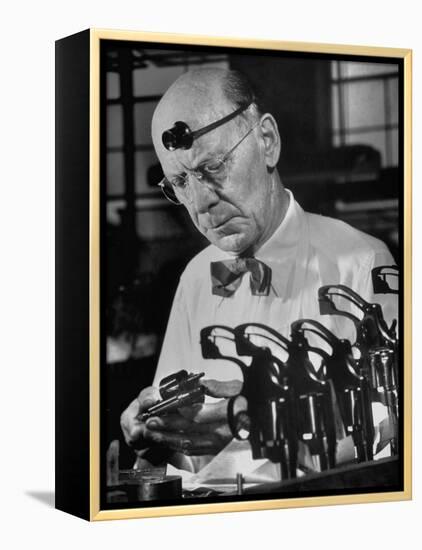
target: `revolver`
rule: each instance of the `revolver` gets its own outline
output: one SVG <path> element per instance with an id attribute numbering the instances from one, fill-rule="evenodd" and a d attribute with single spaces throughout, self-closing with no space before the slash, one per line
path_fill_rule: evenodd
<path id="1" fill-rule="evenodd" d="M 228 423 L 234 437 L 239 440 L 249 440 L 254 460 L 266 458 L 280 465 L 282 479 L 296 478 L 297 456 L 297 444 L 294 397 L 291 388 L 283 373 L 288 369 L 282 360 L 273 355 L 267 344 L 271 343 L 281 350 L 287 351 L 289 342 L 281 335 L 267 326 L 257 323 L 247 323 L 232 329 L 226 326 L 218 325 L 209 326 L 201 330 L 201 338 L 202 354 L 205 359 L 225 359 L 234 363 L 241 369 L 243 377 L 243 385 L 239 395 L 231 398 L 228 403 Z M 247 409 L 237 410 L 237 403 L 240 396 L 247 399 Z M 253 358 L 249 366 L 232 353 L 242 357 L 247 356 Z M 262 347 L 254 344 L 250 336 L 260 336 Z M 231 343 L 231 354 L 222 350 L 226 341 Z M 261 334 L 255 334 L 256 330 L 260 330 Z M 255 332 L 249 334 L 249 328 Z"/>
<path id="2" fill-rule="evenodd" d="M 318 292 L 320 311 L 321 315 L 330 314 L 340 315 L 348 318 L 354 323 L 356 331 L 356 341 L 354 346 L 359 352 L 360 356 L 356 361 L 358 369 L 358 374 L 363 376 L 367 381 L 371 400 L 380 402 L 386 405 L 390 418 L 396 424 L 399 412 L 399 396 L 398 351 L 399 343 L 396 333 L 396 320 L 389 327 L 384 318 L 382 309 L 379 304 L 366 302 L 360 295 L 344 285 L 328 285 L 320 288 Z M 361 319 L 348 311 L 338 308 L 333 298 L 343 299 L 354 305 L 361 313 Z M 392 454 L 397 454 L 397 435 L 391 439 L 391 448 Z M 382 266 L 382 268 L 373 270 L 373 276 L 377 276 L 386 267 Z M 374 287 L 374 291 L 386 292 L 389 290 Z"/>
<path id="3" fill-rule="evenodd" d="M 307 351 L 322 357 L 321 365 L 327 379 L 331 381 L 336 395 L 341 419 L 346 435 L 352 436 L 355 448 L 355 454 L 358 462 L 362 462 L 373 459 L 372 447 L 374 438 L 373 420 L 369 392 L 369 384 L 365 377 L 358 372 L 358 366 L 353 358 L 351 345 L 348 340 L 340 339 L 319 322 L 311 319 L 301 319 L 292 324 L 292 331 L 301 336 L 301 340 L 307 345 Z M 308 332 L 317 337 L 330 347 L 329 352 L 317 347 L 308 345 L 305 337 Z"/>
<path id="4" fill-rule="evenodd" d="M 397 369 L 397 356 L 398 340 L 396 334 L 396 322 L 395 320 L 389 328 L 384 318 L 382 309 L 379 304 L 371 303 L 366 302 L 363 298 L 351 289 L 343 285 L 328 285 L 320 288 L 318 292 L 318 297 L 321 315 L 339 315 L 348 318 L 354 323 L 356 331 L 356 343 L 352 346 L 358 349 L 361 357 L 358 361 L 364 374 L 370 382 L 373 382 L 374 375 L 370 364 L 369 357 L 374 348 L 386 348 L 393 351 L 394 360 L 391 363 L 391 367 L 394 371 L 394 379 L 398 380 Z M 361 319 L 354 314 L 344 309 L 340 309 L 337 304 L 334 298 L 343 300 L 350 303 L 361 312 Z M 377 390 L 372 383 L 373 389 Z"/>
<path id="5" fill-rule="evenodd" d="M 162 416 L 178 409 L 178 408 L 204 402 L 204 388 L 199 384 L 200 378 L 204 376 L 204 372 L 197 374 L 189 373 L 185 370 L 181 370 L 162 379 L 159 385 L 159 390 L 162 400 L 152 406 L 137 417 L 140 421 L 144 422 L 149 418 L 153 416 Z"/>

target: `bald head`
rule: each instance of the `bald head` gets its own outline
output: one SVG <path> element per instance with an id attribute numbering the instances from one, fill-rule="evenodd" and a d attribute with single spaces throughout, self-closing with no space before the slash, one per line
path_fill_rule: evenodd
<path id="1" fill-rule="evenodd" d="M 213 69 L 196 69 L 183 74 L 173 83 L 163 96 L 156 109 L 152 121 L 152 135 L 154 146 L 158 155 L 163 148 L 161 137 L 163 132 L 173 126 L 176 121 L 184 121 L 193 131 L 211 123 L 227 115 L 240 107 L 246 106 L 255 101 L 255 94 L 245 77 L 236 71 L 215 68 Z"/>

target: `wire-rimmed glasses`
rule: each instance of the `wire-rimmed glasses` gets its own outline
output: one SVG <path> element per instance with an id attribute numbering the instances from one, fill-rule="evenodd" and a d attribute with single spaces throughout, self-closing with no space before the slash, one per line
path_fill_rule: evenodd
<path id="1" fill-rule="evenodd" d="M 185 201 L 190 201 L 190 186 L 189 181 L 191 177 L 195 177 L 199 181 L 203 181 L 216 187 L 223 184 L 227 179 L 229 167 L 228 161 L 230 157 L 239 146 L 252 132 L 256 128 L 260 121 L 256 122 L 243 137 L 227 152 L 223 156 L 210 159 L 201 164 L 194 170 L 190 170 L 186 169 L 186 172 L 170 178 L 164 177 L 158 184 L 167 199 L 174 204 L 181 205 Z"/>

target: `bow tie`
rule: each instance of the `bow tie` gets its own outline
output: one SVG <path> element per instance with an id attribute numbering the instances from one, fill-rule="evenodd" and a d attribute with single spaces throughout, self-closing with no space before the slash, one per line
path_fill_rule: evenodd
<path id="1" fill-rule="evenodd" d="M 237 259 L 215 262 L 211 262 L 212 293 L 219 296 L 228 297 L 232 296 L 240 285 L 242 277 L 246 272 L 250 272 L 250 285 L 252 294 L 257 296 L 268 295 L 269 293 L 271 281 L 271 268 L 262 262 L 254 258 L 235 258 Z"/>

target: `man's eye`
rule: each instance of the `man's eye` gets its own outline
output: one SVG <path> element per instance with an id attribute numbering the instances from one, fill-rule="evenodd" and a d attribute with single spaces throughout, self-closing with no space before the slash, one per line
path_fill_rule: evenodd
<path id="1" fill-rule="evenodd" d="M 182 175 L 169 179 L 172 186 L 179 189 L 185 187 L 186 183 L 186 177 Z"/>
<path id="2" fill-rule="evenodd" d="M 224 166 L 224 162 L 223 161 L 219 159 L 215 159 L 206 163 L 203 167 L 203 170 L 205 174 L 216 174 L 223 170 Z"/>

